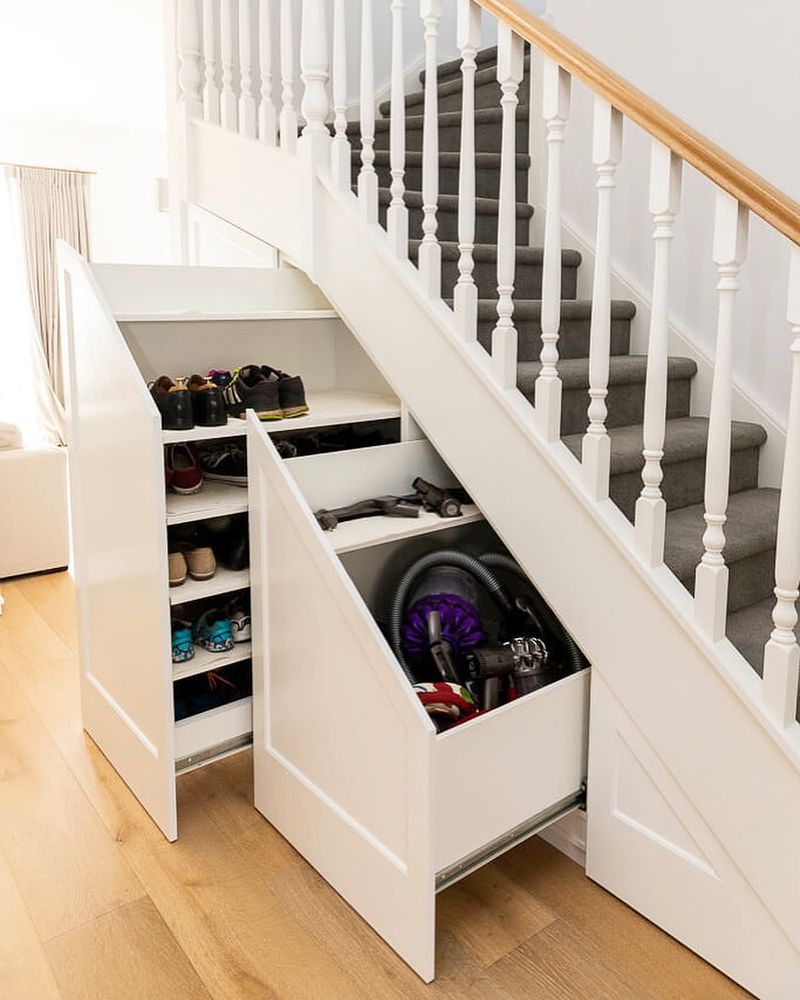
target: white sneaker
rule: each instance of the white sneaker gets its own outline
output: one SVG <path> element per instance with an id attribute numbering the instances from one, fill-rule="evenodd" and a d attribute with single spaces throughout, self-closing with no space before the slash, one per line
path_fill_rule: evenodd
<path id="1" fill-rule="evenodd" d="M 233 638 L 235 643 L 241 643 L 251 640 L 251 622 L 250 615 L 241 609 L 237 609 L 229 616 Z"/>

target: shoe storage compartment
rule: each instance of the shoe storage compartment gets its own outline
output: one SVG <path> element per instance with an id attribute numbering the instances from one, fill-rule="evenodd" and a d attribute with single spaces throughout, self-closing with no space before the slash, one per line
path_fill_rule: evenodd
<path id="1" fill-rule="evenodd" d="M 251 530 L 254 620 L 260 619 L 269 641 L 254 656 L 254 749 L 256 806 L 426 981 L 433 976 L 435 891 L 578 804 L 585 775 L 589 670 L 584 670 L 438 735 L 377 624 L 385 616 L 391 583 L 417 554 L 447 546 L 477 553 L 503 547 L 474 506 L 460 520 L 368 518 L 322 532 L 312 512 L 376 496 L 408 493 L 417 475 L 444 487 L 457 482 L 427 441 L 414 441 L 348 453 L 280 461 L 258 422 L 249 420 L 248 450 L 251 473 Z"/>

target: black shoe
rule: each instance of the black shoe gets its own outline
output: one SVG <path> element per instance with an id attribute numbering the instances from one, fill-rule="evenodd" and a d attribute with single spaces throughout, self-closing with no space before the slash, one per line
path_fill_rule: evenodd
<path id="1" fill-rule="evenodd" d="M 227 415 L 225 403 L 221 389 L 207 378 L 196 374 L 189 379 L 188 386 L 190 393 L 194 423 L 200 426 L 221 426 L 227 424 Z"/>
<path id="2" fill-rule="evenodd" d="M 275 420 L 283 417 L 277 381 L 267 379 L 256 365 L 251 364 L 235 370 L 232 381 L 222 390 L 228 412 L 231 416 L 244 417 L 246 409 L 253 409 L 260 420 Z"/>
<path id="3" fill-rule="evenodd" d="M 186 384 L 186 379 L 182 377 L 177 378 L 175 384 L 169 376 L 162 375 L 149 386 L 152 397 L 160 412 L 162 429 L 179 430 L 187 430 L 194 427 L 191 394 Z"/>
<path id="4" fill-rule="evenodd" d="M 279 370 L 263 364 L 259 370 L 265 378 L 273 383 L 277 382 L 279 401 L 283 417 L 288 418 L 301 416 L 306 414 L 310 411 L 306 401 L 304 386 L 301 377 L 297 375 L 291 376 Z"/>
<path id="5" fill-rule="evenodd" d="M 217 446 L 204 449 L 201 455 L 201 465 L 205 478 L 210 481 L 214 481 L 246 487 L 248 482 L 247 471 L 247 459 L 246 452 L 238 444 L 226 443 Z"/>

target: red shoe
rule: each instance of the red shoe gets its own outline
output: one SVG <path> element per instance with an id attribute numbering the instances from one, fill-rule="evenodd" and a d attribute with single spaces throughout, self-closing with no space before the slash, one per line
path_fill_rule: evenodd
<path id="1" fill-rule="evenodd" d="M 183 443 L 166 446 L 165 467 L 166 479 L 171 489 L 177 494 L 191 494 L 196 492 L 203 486 L 203 475 L 200 465 L 198 453 L 192 445 Z"/>

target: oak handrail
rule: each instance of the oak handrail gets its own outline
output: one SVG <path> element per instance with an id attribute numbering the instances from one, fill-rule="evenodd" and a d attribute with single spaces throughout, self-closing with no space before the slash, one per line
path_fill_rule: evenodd
<path id="1" fill-rule="evenodd" d="M 651 135 L 794 243 L 800 246 L 800 204 L 753 171 L 542 20 L 510 0 L 476 0 L 480 6 L 508 25 L 515 31 Z"/>

